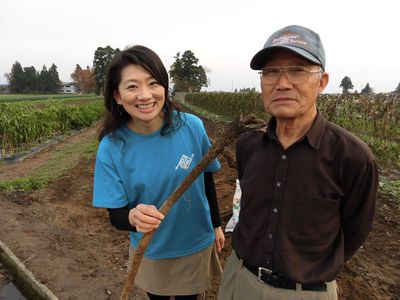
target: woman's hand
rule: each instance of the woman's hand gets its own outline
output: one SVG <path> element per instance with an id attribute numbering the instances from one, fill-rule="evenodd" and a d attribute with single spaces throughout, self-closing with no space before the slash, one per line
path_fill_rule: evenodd
<path id="1" fill-rule="evenodd" d="M 154 205 L 139 204 L 134 208 L 130 210 L 129 215 L 129 221 L 132 226 L 136 227 L 137 232 L 147 233 L 152 231 L 158 228 L 161 222 L 164 218 L 164 215 L 160 213 Z"/>
<path id="2" fill-rule="evenodd" d="M 216 247 L 219 253 L 223 249 L 225 241 L 225 237 L 222 229 L 220 225 L 219 227 L 215 228 L 214 227 L 215 235 L 215 241 Z"/>

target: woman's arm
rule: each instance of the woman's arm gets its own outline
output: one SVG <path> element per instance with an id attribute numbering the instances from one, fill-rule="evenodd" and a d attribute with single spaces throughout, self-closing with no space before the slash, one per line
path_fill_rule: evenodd
<path id="1" fill-rule="evenodd" d="M 108 208 L 111 223 L 114 227 L 120 230 L 124 230 L 142 232 L 144 233 L 149 232 L 159 227 L 159 225 L 164 218 L 164 215 L 159 212 L 155 206 L 151 205 L 139 204 L 135 208 L 131 209 L 127 206 L 120 208 Z"/>
<path id="2" fill-rule="evenodd" d="M 205 172 L 204 175 L 205 188 L 205 192 L 208 202 L 210 208 L 210 212 L 212 224 L 214 228 L 221 226 L 221 222 L 218 204 L 215 185 L 213 177 L 213 174 L 210 172 Z"/>
<path id="3" fill-rule="evenodd" d="M 212 224 L 215 229 L 221 226 L 221 222 L 218 204 L 215 186 L 213 176 L 211 172 L 204 172 L 205 186 L 205 192 L 209 205 Z M 132 225 L 129 219 L 130 210 L 128 206 L 118 208 L 108 208 L 109 216 L 111 224 L 116 228 L 120 230 L 133 231 L 137 231 L 136 227 Z"/>
<path id="4" fill-rule="evenodd" d="M 117 229 L 122 230 L 132 231 L 136 232 L 136 228 L 130 224 L 129 219 L 129 214 L 130 208 L 129 210 L 128 204 L 127 206 L 120 208 L 110 208 L 108 209 L 109 213 L 109 216 L 111 224 Z"/>
<path id="5" fill-rule="evenodd" d="M 215 240 L 216 246 L 218 251 L 221 251 L 224 246 L 225 238 L 221 226 L 221 220 L 220 215 L 217 198 L 215 185 L 212 173 L 210 172 L 204 172 L 205 186 L 205 193 L 209 204 L 212 223 L 215 233 Z"/>

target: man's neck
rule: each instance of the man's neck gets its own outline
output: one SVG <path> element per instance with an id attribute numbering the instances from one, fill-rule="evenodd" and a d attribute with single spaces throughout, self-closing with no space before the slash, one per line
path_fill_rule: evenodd
<path id="1" fill-rule="evenodd" d="M 304 137 L 311 127 L 318 113 L 316 112 L 307 116 L 303 116 L 300 118 L 292 118 L 294 119 L 284 118 L 286 119 L 277 118 L 276 133 L 280 143 L 285 150 L 293 144 Z"/>

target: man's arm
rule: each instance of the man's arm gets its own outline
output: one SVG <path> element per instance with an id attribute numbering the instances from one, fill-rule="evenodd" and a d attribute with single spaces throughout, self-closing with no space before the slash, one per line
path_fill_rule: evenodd
<path id="1" fill-rule="evenodd" d="M 352 184 L 348 194 L 341 209 L 343 230 L 344 234 L 344 256 L 346 261 L 352 257 L 366 239 L 371 230 L 374 217 L 378 185 L 379 181 L 378 176 L 378 170 L 375 160 L 370 160 L 359 175 Z"/>

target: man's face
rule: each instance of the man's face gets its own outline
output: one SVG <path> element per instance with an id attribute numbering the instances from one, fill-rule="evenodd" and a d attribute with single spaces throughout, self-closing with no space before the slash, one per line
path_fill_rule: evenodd
<path id="1" fill-rule="evenodd" d="M 316 101 L 318 96 L 323 90 L 328 83 L 329 77 L 327 73 L 319 72 L 320 67 L 297 55 L 293 52 L 288 50 L 283 49 L 275 52 L 270 56 L 264 67 L 279 67 L 298 66 L 307 71 L 312 71 L 304 73 L 308 79 L 303 83 L 297 85 L 290 81 L 291 77 L 288 73 L 282 71 L 280 76 L 273 85 L 267 76 L 261 75 L 261 88 L 265 110 L 274 116 L 279 119 L 303 119 L 308 117 L 312 118 L 316 113 Z"/>

